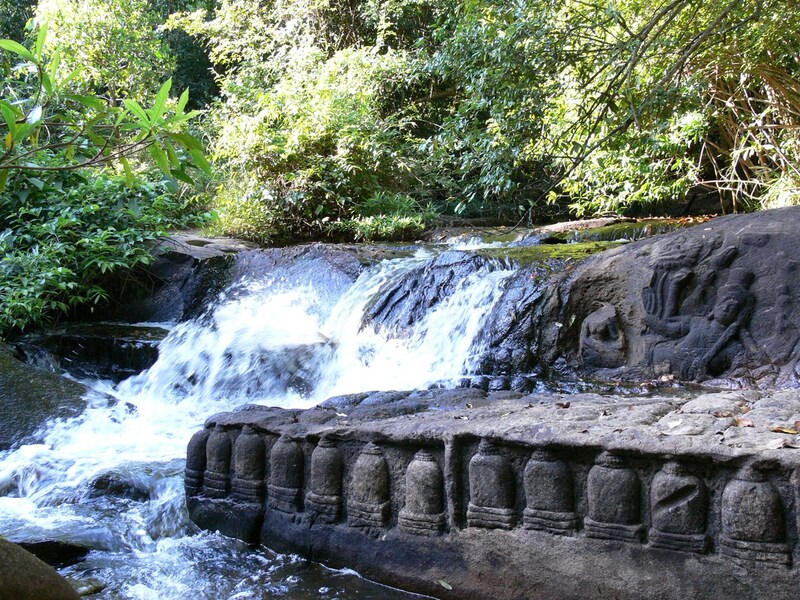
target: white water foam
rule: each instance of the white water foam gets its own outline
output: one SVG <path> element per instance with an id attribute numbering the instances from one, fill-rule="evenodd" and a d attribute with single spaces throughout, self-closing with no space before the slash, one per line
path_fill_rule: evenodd
<path id="1" fill-rule="evenodd" d="M 13 539 L 56 539 L 99 549 L 92 559 L 66 572 L 79 580 L 97 571 L 105 573 L 108 598 L 198 597 L 197 588 L 224 589 L 253 598 L 229 581 L 225 585 L 181 575 L 196 549 L 184 508 L 181 474 L 187 441 L 209 415 L 249 402 L 303 408 L 337 394 L 374 390 L 419 389 L 435 383 L 455 381 L 473 365 L 476 349 L 473 343 L 489 311 L 500 296 L 510 271 L 482 268 L 461 280 L 451 295 L 441 301 L 401 336 L 361 322 L 371 300 L 390 284 L 431 258 L 420 252 L 411 258 L 386 261 L 367 270 L 335 303 L 326 305 L 321 299 L 331 297 L 310 285 L 294 287 L 276 280 L 260 279 L 239 282 L 203 317 L 174 327 L 160 347 L 158 362 L 148 370 L 117 385 L 96 381 L 86 409 L 79 417 L 48 423 L 41 444 L 27 445 L 0 455 L 0 530 Z M 114 569 L 94 566 L 93 559 L 109 566 L 130 560 L 141 576 L 123 569 L 124 579 L 114 579 Z M 215 566 L 233 580 L 243 577 L 243 567 Z M 109 481 L 121 487 L 123 493 L 107 494 L 102 491 Z M 178 561 L 164 571 L 154 565 Z"/>

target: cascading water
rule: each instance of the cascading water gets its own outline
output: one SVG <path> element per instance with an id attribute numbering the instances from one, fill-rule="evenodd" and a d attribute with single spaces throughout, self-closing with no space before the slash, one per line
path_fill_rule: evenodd
<path id="1" fill-rule="evenodd" d="M 272 275 L 246 277 L 234 283 L 202 317 L 175 326 L 160 346 L 158 361 L 150 369 L 117 385 L 97 381 L 85 412 L 73 419 L 49 422 L 39 436 L 43 443 L 26 445 L 0 454 L 0 530 L 11 540 L 58 540 L 94 549 L 84 561 L 61 570 L 93 598 L 329 598 L 399 598 L 407 595 L 368 584 L 350 573 L 326 571 L 293 558 L 247 549 L 243 544 L 209 533 L 198 533 L 186 517 L 182 486 L 183 462 L 187 440 L 208 416 L 248 402 L 302 408 L 337 394 L 374 390 L 417 389 L 436 384 L 451 384 L 470 371 L 479 352 L 475 340 L 489 310 L 497 301 L 512 272 L 488 261 L 448 283 L 446 296 L 428 302 L 427 310 L 396 327 L 390 322 L 371 322 L 366 316 L 375 303 L 394 283 L 430 263 L 432 254 L 419 250 L 413 257 L 386 261 L 365 270 L 349 288 L 333 291 L 315 285 L 313 277 L 305 276 L 302 282 Z"/>

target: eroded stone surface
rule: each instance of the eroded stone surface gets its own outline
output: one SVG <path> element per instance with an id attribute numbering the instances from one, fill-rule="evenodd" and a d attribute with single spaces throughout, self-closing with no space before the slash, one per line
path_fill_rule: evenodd
<path id="1" fill-rule="evenodd" d="M 800 493 L 800 440 L 789 425 L 799 409 L 795 391 L 717 392 L 691 397 L 667 393 L 650 397 L 521 395 L 510 392 L 488 393 L 469 390 L 395 393 L 390 401 L 385 393 L 339 397 L 322 406 L 303 411 L 251 406 L 211 417 L 206 424 L 207 442 L 201 433 L 190 442 L 188 459 L 195 481 L 187 486 L 190 515 L 200 525 L 337 566 L 350 567 L 379 581 L 444 598 L 667 598 L 794 597 L 797 577 L 798 497 Z M 269 491 L 263 503 L 242 502 L 233 492 L 219 498 L 220 485 L 196 485 L 203 455 L 210 462 L 223 433 L 236 446 L 241 436 L 292 440 L 296 483 L 306 501 L 287 507 L 272 504 Z M 217 482 L 225 451 L 212 472 L 212 482 Z M 235 451 L 230 473 L 238 473 Z M 454 589 L 442 588 L 440 578 Z M 417 410 L 408 411 L 411 398 Z"/>

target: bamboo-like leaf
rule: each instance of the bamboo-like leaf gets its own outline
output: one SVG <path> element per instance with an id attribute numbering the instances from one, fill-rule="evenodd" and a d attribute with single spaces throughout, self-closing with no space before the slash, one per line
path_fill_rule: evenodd
<path id="1" fill-rule="evenodd" d="M 154 160 L 161 171 L 169 175 L 170 171 L 169 159 L 164 151 L 159 145 L 154 143 L 149 147 L 149 153 Z"/>
<path id="2" fill-rule="evenodd" d="M 30 62 L 37 63 L 36 57 L 27 49 L 16 41 L 5 39 L 0 39 L 0 48 L 18 55 L 25 60 Z"/>
<path id="3" fill-rule="evenodd" d="M 16 130 L 17 126 L 17 114 L 14 108 L 7 102 L 0 100 L 0 112 L 2 112 L 3 117 L 9 130 L 9 132 L 12 136 Z"/>
<path id="4" fill-rule="evenodd" d="M 194 181 L 184 171 L 180 170 L 173 170 L 169 173 L 176 179 L 190 185 L 194 185 Z"/>
<path id="5" fill-rule="evenodd" d="M 93 96 L 80 95 L 74 94 L 67 94 L 63 97 L 75 101 L 89 108 L 96 109 L 102 109 L 106 107 L 105 102 L 101 99 L 97 97 Z"/>
<path id="6" fill-rule="evenodd" d="M 124 99 L 123 102 L 125 106 L 138 120 L 141 126 L 145 128 L 149 128 L 151 124 L 150 120 L 145 110 L 135 101 L 131 99 Z"/>
<path id="7" fill-rule="evenodd" d="M 188 102 L 189 96 L 189 90 L 188 88 L 183 91 L 180 97 L 177 104 L 175 112 L 177 116 L 178 115 L 182 114 Z"/>
<path id="8" fill-rule="evenodd" d="M 119 159 L 122 165 L 125 173 L 127 185 L 132 188 L 135 182 L 133 171 L 128 160 L 124 156 Z"/>
<path id="9" fill-rule="evenodd" d="M 161 87 L 155 98 L 153 107 L 150 112 L 153 124 L 163 115 L 171 87 L 172 83 L 172 79 L 170 77 Z"/>
<path id="10" fill-rule="evenodd" d="M 201 150 L 191 149 L 189 152 L 194 164 L 200 169 L 207 174 L 210 175 L 212 174 L 212 167 Z"/>
<path id="11" fill-rule="evenodd" d="M 44 46 L 47 36 L 48 29 L 46 23 L 40 26 L 34 48 L 34 54 L 37 59 L 41 60 L 43 53 Z"/>
<path id="12" fill-rule="evenodd" d="M 172 143 L 168 139 L 164 139 L 164 144 L 169 160 L 171 167 L 171 169 L 175 170 L 180 169 L 180 161 L 176 151 Z"/>
<path id="13" fill-rule="evenodd" d="M 197 150 L 202 152 L 203 148 L 202 144 L 199 140 L 192 136 L 188 134 L 182 133 L 168 133 L 169 137 L 177 142 L 189 150 Z"/>

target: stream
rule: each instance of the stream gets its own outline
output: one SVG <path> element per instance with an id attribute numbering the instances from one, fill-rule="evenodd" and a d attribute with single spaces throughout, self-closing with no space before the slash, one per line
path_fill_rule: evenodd
<path id="1" fill-rule="evenodd" d="M 351 571 L 335 571 L 292 557 L 250 547 L 215 533 L 201 532 L 187 519 L 183 489 L 183 468 L 187 441 L 209 415 L 247 403 L 306 408 L 334 395 L 372 390 L 423 389 L 432 385 L 455 386 L 480 354 L 479 334 L 490 308 L 496 303 L 512 270 L 500 261 L 488 262 L 453 285 L 449 295 L 402 327 L 365 323 L 364 317 L 388 286 L 454 247 L 450 245 L 434 250 L 420 248 L 408 257 L 385 260 L 367 268 L 351 286 L 317 284 L 300 263 L 293 269 L 239 278 L 200 317 L 186 322 L 150 324 L 170 330 L 159 348 L 159 358 L 151 368 L 120 383 L 100 380 L 83 381 L 92 387 L 86 410 L 77 417 L 48 422 L 36 440 L 0 454 L 0 530 L 11 541 L 55 540 L 91 549 L 85 559 L 59 569 L 87 598 L 148 600 L 165 598 L 252 599 L 268 598 L 375 599 L 407 598 L 412 596 L 365 581 Z M 471 241 L 462 248 L 479 246 Z"/>

